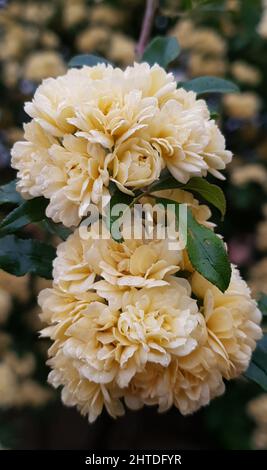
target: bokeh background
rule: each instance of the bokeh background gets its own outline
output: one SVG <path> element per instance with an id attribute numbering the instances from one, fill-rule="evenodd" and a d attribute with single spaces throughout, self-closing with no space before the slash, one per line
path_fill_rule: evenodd
<path id="1" fill-rule="evenodd" d="M 191 417 L 184 418 L 174 409 L 160 416 L 154 408 L 128 413 L 116 422 L 105 413 L 92 426 L 74 410 L 62 407 L 59 395 L 46 384 L 47 370 L 45 363 L 48 344 L 38 338 L 39 323 L 36 299 L 39 291 L 48 285 L 48 281 L 33 276 L 15 277 L 0 271 L 0 448 L 23 449 L 147 449 L 254 449 L 267 448 L 267 395 L 244 379 L 228 384 L 225 395 Z M 228 205 L 227 217 L 223 221 L 214 213 L 214 219 L 228 243 L 231 260 L 238 265 L 251 288 L 254 296 L 267 306 L 266 298 L 259 296 L 267 292 L 267 0 L 161 0 L 154 20 L 152 35 L 171 35 L 177 38 L 182 49 L 179 59 L 170 66 L 178 81 L 205 75 L 213 75 L 234 80 L 242 92 L 223 96 L 212 95 L 207 97 L 210 109 L 219 122 L 234 157 L 226 172 L 226 180 L 221 185 L 226 194 Z M 103 56 L 118 66 L 125 67 L 133 62 L 145 7 L 145 0 L 92 1 L 88 0 L 0 0 L 0 185 L 15 177 L 10 167 L 10 150 L 14 142 L 23 136 L 22 125 L 28 120 L 23 108 L 24 101 L 29 101 L 37 87 L 44 78 L 63 74 L 71 57 L 83 53 L 93 53 Z M 41 224 L 26 229 L 39 239 L 49 236 Z M 0 218 L 4 216 L 4 209 L 0 207 Z"/>

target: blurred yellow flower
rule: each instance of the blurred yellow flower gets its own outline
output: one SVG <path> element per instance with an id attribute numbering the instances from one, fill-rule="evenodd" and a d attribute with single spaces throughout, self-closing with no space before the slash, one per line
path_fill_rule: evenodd
<path id="1" fill-rule="evenodd" d="M 223 99 L 223 103 L 226 113 L 231 117 L 239 119 L 251 119 L 257 116 L 260 110 L 261 106 L 261 101 L 259 97 L 256 93 L 252 92 L 244 92 L 240 93 L 224 95 Z"/>
<path id="2" fill-rule="evenodd" d="M 26 79 L 38 82 L 42 81 L 45 78 L 52 77 L 56 77 L 65 73 L 66 71 L 66 67 L 63 60 L 60 55 L 56 52 L 50 51 L 36 51 L 28 56 L 24 64 L 24 76 Z"/>
<path id="3" fill-rule="evenodd" d="M 261 74 L 260 70 L 253 66 L 248 63 L 241 61 L 234 61 L 231 67 L 231 71 L 235 79 L 243 83 L 245 83 L 249 85 L 258 85 L 261 80 Z"/>

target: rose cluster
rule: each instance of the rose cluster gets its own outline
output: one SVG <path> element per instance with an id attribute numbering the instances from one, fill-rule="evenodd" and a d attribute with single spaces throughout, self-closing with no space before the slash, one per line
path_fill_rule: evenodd
<path id="1" fill-rule="evenodd" d="M 85 238 L 79 228 L 66 241 L 59 245 L 54 266 L 54 282 L 52 288 L 42 291 L 38 300 L 42 308 L 42 320 L 49 324 L 42 332 L 42 336 L 51 338 L 53 343 L 49 351 L 51 371 L 48 379 L 54 387 L 62 386 L 62 400 L 66 405 L 75 406 L 93 422 L 104 407 L 114 417 L 124 414 L 124 402 L 130 409 L 137 409 L 145 405 L 158 405 L 160 411 L 165 411 L 174 404 L 182 414 L 188 414 L 209 403 L 210 399 L 224 393 L 224 380 L 237 377 L 247 368 L 257 340 L 261 337 L 260 320 L 261 316 L 246 284 L 241 278 L 237 269 L 233 265 L 230 286 L 224 294 L 193 269 L 186 250 L 170 251 L 168 240 L 125 240 L 122 244 L 110 239 L 95 239 L 93 226 Z M 207 225 L 208 208 L 199 205 L 190 193 L 173 190 L 175 199 L 182 202 L 187 199 L 198 220 Z"/>
<path id="2" fill-rule="evenodd" d="M 167 239 L 125 239 L 121 244 L 110 237 L 95 237 L 94 225 L 87 232 L 77 229 L 58 248 L 53 271 L 53 287 L 42 291 L 39 297 L 43 321 L 49 325 L 41 331 L 54 342 L 49 350 L 50 382 L 54 387 L 62 387 L 62 400 L 66 405 L 75 406 L 93 422 L 105 407 L 113 417 L 123 415 L 125 405 L 136 410 L 144 405 L 157 405 L 162 412 L 174 405 L 184 414 L 193 412 L 224 391 L 224 381 L 238 376 L 247 368 L 257 340 L 261 337 L 260 313 L 237 269 L 233 265 L 230 285 L 224 293 L 201 276 L 192 266 L 186 249 L 171 250 Z M 128 67 L 125 71 L 103 64 L 78 70 L 72 69 L 63 77 L 45 80 L 37 90 L 32 102 L 26 104 L 26 111 L 32 119 L 25 127 L 25 141 L 16 143 L 12 153 L 12 164 L 18 171 L 18 189 L 25 198 L 43 196 L 48 199 L 47 216 L 69 227 L 76 227 L 87 214 L 91 203 L 100 206 L 110 200 L 110 182 L 124 193 L 133 196 L 135 190 L 147 187 L 159 178 L 165 167 L 179 183 L 185 183 L 193 176 L 206 176 L 208 172 L 218 178 L 232 156 L 225 148 L 225 141 L 216 123 L 211 118 L 205 101 L 197 99 L 195 93 L 178 87 L 173 77 L 157 65 L 143 63 Z M 213 228 L 208 207 L 200 204 L 190 192 L 176 189 L 156 194 L 188 205 L 198 223 Z"/>
<path id="3" fill-rule="evenodd" d="M 157 65 L 151 67 L 145 63 L 127 67 L 125 71 L 105 64 L 79 69 L 70 69 L 67 74 L 57 78 L 47 78 L 37 90 L 32 102 L 26 103 L 25 110 L 32 119 L 25 127 L 25 140 L 16 143 L 12 151 L 12 166 L 19 171 L 17 188 L 26 199 L 42 196 L 50 200 L 46 214 L 56 222 L 61 222 L 66 226 L 76 226 L 88 212 L 90 203 L 102 206 L 110 200 L 110 183 L 114 182 L 121 191 L 131 195 L 135 189 L 148 186 L 159 178 L 162 171 L 166 166 L 177 181 L 185 183 L 193 176 L 206 176 L 208 171 L 217 178 L 223 178 L 220 172 L 232 158 L 231 152 L 225 149 L 225 140 L 214 120 L 210 119 L 210 113 L 204 100 L 196 99 L 196 94 L 177 87 L 173 76 Z"/>

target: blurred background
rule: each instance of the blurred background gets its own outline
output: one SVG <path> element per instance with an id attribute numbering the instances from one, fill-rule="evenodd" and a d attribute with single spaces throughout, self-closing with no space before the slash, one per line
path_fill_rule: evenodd
<path id="1" fill-rule="evenodd" d="M 256 449 L 267 448 L 267 394 L 243 379 L 230 383 L 224 396 L 213 401 L 210 406 L 190 417 L 183 418 L 176 409 L 159 416 L 155 408 L 147 408 L 138 412 L 127 412 L 125 417 L 115 421 L 104 413 L 92 426 L 74 410 L 62 407 L 59 395 L 46 384 L 47 370 L 45 363 L 48 344 L 38 338 L 39 323 L 36 296 L 50 282 L 31 276 L 17 278 L 0 271 L 0 448 L 23 449 L 166 449 L 170 448 L 191 449 Z M 221 185 L 226 194 L 228 205 L 227 215 L 224 222 L 214 213 L 214 219 L 228 244 L 231 260 L 238 265 L 251 288 L 254 296 L 267 306 L 267 272 L 267 0 L 160 0 L 151 35 L 171 35 L 177 37 L 183 52 L 170 68 L 178 81 L 205 75 L 213 75 L 234 80 L 239 86 L 242 93 L 207 97 L 211 111 L 217 119 L 226 137 L 228 148 L 234 152 L 233 162 L 227 167 L 226 180 Z M 23 137 L 22 123 L 28 120 L 23 108 L 24 102 L 30 99 L 43 78 L 64 74 L 71 56 L 83 53 L 93 53 L 103 56 L 118 66 L 125 67 L 134 61 L 136 44 L 140 32 L 145 6 L 145 0 L 92 1 L 88 0 L 0 0 L 0 185 L 15 177 L 10 167 L 10 150 L 13 143 Z M 46 236 L 41 226 L 27 229 L 38 238 Z M 4 216 L 4 209 L 0 207 L 0 218 Z"/>

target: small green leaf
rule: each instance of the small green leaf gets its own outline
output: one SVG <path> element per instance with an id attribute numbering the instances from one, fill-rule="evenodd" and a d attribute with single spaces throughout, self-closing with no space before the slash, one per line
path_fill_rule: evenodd
<path id="1" fill-rule="evenodd" d="M 143 55 L 142 60 L 143 61 L 148 63 L 152 66 L 156 63 L 165 68 L 174 60 L 178 57 L 180 52 L 180 48 L 176 38 L 172 37 L 155 37 L 150 43 L 147 47 Z"/>
<path id="2" fill-rule="evenodd" d="M 248 379 L 255 382 L 259 385 L 267 392 L 267 335 L 264 335 L 262 339 L 258 343 L 256 348 L 254 352 L 248 369 L 244 374 Z"/>
<path id="3" fill-rule="evenodd" d="M 208 93 L 229 93 L 238 92 L 239 90 L 238 86 L 231 81 L 216 77 L 208 76 L 203 76 L 184 82 L 180 82 L 177 87 L 181 87 L 189 91 L 193 91 L 200 95 Z"/>
<path id="4" fill-rule="evenodd" d="M 189 258 L 193 266 L 200 274 L 223 292 L 228 288 L 231 277 L 231 266 L 222 240 L 211 230 L 197 222 L 194 218 L 190 209 L 188 207 L 187 216 L 187 244 L 186 248 L 188 253 Z M 179 204 L 172 200 L 163 198 L 156 198 L 157 202 L 164 204 L 164 205 L 171 204 L 175 205 L 176 218 L 179 211 Z"/>
<path id="5" fill-rule="evenodd" d="M 77 68 L 85 66 L 95 66 L 95 65 L 103 63 L 107 65 L 111 63 L 110 62 L 104 58 L 96 55 L 86 54 L 82 54 L 74 57 L 70 60 L 68 64 L 69 68 L 73 68 L 73 67 Z"/>
<path id="6" fill-rule="evenodd" d="M 184 184 L 179 182 L 172 176 L 168 173 L 168 175 L 164 176 L 160 179 L 153 183 L 149 188 L 150 193 L 156 193 L 154 192 L 170 189 L 179 189 L 183 188 Z"/>
<path id="7" fill-rule="evenodd" d="M 187 249 L 189 258 L 194 268 L 204 277 L 223 292 L 228 288 L 231 277 L 231 266 L 222 240 L 211 230 L 197 222 L 194 218 L 190 210 L 188 210 L 188 230 Z"/>
<path id="8" fill-rule="evenodd" d="M 152 194 L 158 191 L 170 189 L 180 189 L 191 192 L 199 196 L 199 195 L 204 199 L 215 207 L 221 212 L 222 216 L 224 216 L 226 211 L 226 202 L 224 194 L 222 190 L 219 186 L 212 184 L 203 178 L 199 177 L 194 177 L 189 180 L 186 184 L 179 183 L 176 179 L 169 175 L 151 185 L 149 189 Z"/>
<path id="9" fill-rule="evenodd" d="M 21 239 L 13 235 L 8 235 L 2 238 L 0 244 L 0 268 L 8 272 L 17 276 L 22 276 L 27 273 L 31 273 L 48 279 L 52 279 L 52 265 L 53 261 L 56 256 L 56 252 L 55 248 L 51 246 L 36 240 L 28 239 L 27 240 Z"/>
<path id="10" fill-rule="evenodd" d="M 221 212 L 222 216 L 224 216 L 226 211 L 226 200 L 224 194 L 222 190 L 219 186 L 210 183 L 206 180 L 200 177 L 192 177 L 189 181 L 182 189 L 190 191 L 199 195 L 204 199 L 215 207 Z"/>
<path id="11" fill-rule="evenodd" d="M 9 183 L 2 186 L 0 186 L 0 205 L 6 204 L 8 203 L 17 205 L 23 202 L 23 200 L 21 196 L 16 190 L 16 180 L 14 180 Z"/>
<path id="12" fill-rule="evenodd" d="M 213 11 L 224 11 L 225 7 L 222 3 L 223 3 L 222 0 L 183 0 L 181 7 L 187 10 L 192 10 L 195 12 L 196 10 Z"/>
<path id="13" fill-rule="evenodd" d="M 45 218 L 45 211 L 49 201 L 41 197 L 30 200 L 24 202 L 10 213 L 7 216 L 2 222 L 0 226 L 0 235 L 2 236 L 16 231 L 31 223 L 38 222 Z"/>
<path id="14" fill-rule="evenodd" d="M 130 205 L 134 204 L 135 198 L 122 192 L 117 189 L 114 192 L 112 196 L 108 207 L 106 213 L 107 211 L 106 223 L 107 227 L 111 234 L 113 239 L 118 242 L 122 242 L 123 240 L 119 233 L 115 233 L 114 227 L 119 221 L 123 219 L 124 216 Z M 124 211 L 114 213 L 114 207 L 119 204 L 123 204 L 127 206 Z"/>
<path id="15" fill-rule="evenodd" d="M 53 222 L 52 220 L 46 217 L 44 220 L 44 227 L 53 235 L 57 236 L 63 240 L 65 241 L 71 234 L 72 232 L 72 230 L 66 227 L 62 224 Z"/>

